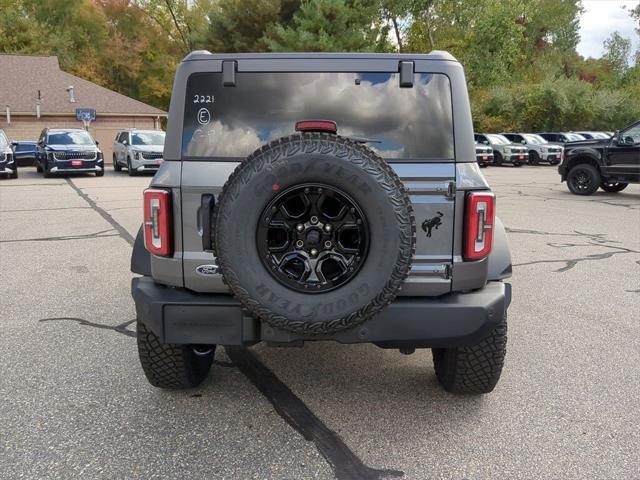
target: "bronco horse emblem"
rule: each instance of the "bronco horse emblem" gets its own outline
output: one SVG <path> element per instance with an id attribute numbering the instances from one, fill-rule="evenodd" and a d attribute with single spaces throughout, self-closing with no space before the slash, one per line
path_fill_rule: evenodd
<path id="1" fill-rule="evenodd" d="M 425 219 L 421 226 L 427 237 L 432 237 L 432 229 L 434 228 L 437 230 L 442 223 L 441 218 L 443 217 L 443 213 L 437 210 L 437 215 L 429 219 Z"/>

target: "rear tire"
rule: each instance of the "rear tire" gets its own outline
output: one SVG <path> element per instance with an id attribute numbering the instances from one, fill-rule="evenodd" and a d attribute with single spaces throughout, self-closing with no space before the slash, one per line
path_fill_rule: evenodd
<path id="1" fill-rule="evenodd" d="M 496 151 L 494 154 L 494 161 L 495 165 L 500 166 L 501 166 L 503 162 L 503 158 L 501 154 L 500 153 Z"/>
<path id="2" fill-rule="evenodd" d="M 601 182 L 599 172 L 593 165 L 582 163 L 572 167 L 567 176 L 567 184 L 569 189 L 573 194 L 580 195 L 591 195 L 596 192 Z"/>
<path id="3" fill-rule="evenodd" d="M 602 181 L 600 187 L 603 190 L 607 192 L 614 193 L 619 192 L 625 189 L 628 185 L 628 183 L 620 182 L 612 182 Z"/>
<path id="4" fill-rule="evenodd" d="M 137 325 L 137 343 L 140 362 L 146 377 L 153 386 L 164 389 L 184 389 L 196 387 L 207 377 L 215 354 L 215 345 L 207 346 L 198 346 L 161 343 L 156 335 L 138 320 Z M 200 354 L 196 349 L 202 349 Z"/>
<path id="5" fill-rule="evenodd" d="M 432 349 L 434 366 L 437 379 L 446 391 L 453 393 L 470 394 L 482 394 L 491 392 L 495 387 L 500 377 L 502 370 L 506 353 L 507 335 L 507 323 L 505 314 L 502 322 L 491 331 L 485 338 L 475 345 L 465 347 Z"/>
<path id="6" fill-rule="evenodd" d="M 535 151 L 533 150 L 529 152 L 529 162 L 527 162 L 531 165 L 538 165 L 540 161 L 540 157 L 538 153 Z"/>
<path id="7" fill-rule="evenodd" d="M 113 168 L 115 172 L 120 172 L 122 169 L 117 160 L 117 158 L 115 154 L 113 156 Z"/>

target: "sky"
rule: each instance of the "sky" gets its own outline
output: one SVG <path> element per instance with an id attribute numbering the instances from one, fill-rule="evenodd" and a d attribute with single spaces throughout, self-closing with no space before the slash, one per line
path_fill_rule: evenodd
<path id="1" fill-rule="evenodd" d="M 603 43 L 614 31 L 618 31 L 623 37 L 632 39 L 632 54 L 637 49 L 640 43 L 638 34 L 634 31 L 634 21 L 622 7 L 632 8 L 638 4 L 640 0 L 583 0 L 584 12 L 580 19 L 580 34 L 581 40 L 577 47 L 578 53 L 584 57 L 600 58 L 603 53 Z"/>

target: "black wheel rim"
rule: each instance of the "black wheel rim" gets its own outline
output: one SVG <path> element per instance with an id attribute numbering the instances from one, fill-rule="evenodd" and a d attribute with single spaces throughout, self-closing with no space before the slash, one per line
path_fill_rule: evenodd
<path id="1" fill-rule="evenodd" d="M 282 284 L 295 291 L 309 293 L 322 293 L 341 287 L 354 278 L 364 263 L 368 252 L 370 236 L 367 220 L 357 203 L 345 193 L 331 185 L 308 183 L 288 188 L 278 194 L 263 211 L 259 221 L 256 238 L 258 251 L 263 263 L 272 276 Z"/>
<path id="2" fill-rule="evenodd" d="M 592 188 L 593 178 L 589 171 L 585 169 L 577 169 L 572 173 L 570 181 L 573 188 L 577 191 L 582 192 L 587 191 Z"/>

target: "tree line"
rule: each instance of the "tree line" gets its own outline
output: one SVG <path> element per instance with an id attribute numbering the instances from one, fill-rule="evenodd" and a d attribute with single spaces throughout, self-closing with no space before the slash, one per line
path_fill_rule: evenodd
<path id="1" fill-rule="evenodd" d="M 523 130 L 615 129 L 640 117 L 640 51 L 631 52 L 632 41 L 615 32 L 606 40 L 602 59 L 582 58 L 575 49 L 579 41 L 579 16 L 583 8 L 579 0 L 89 0 L 0 0 L 0 52 L 57 55 L 64 70 L 152 105 L 167 110 L 176 66 L 190 50 L 205 49 L 214 52 L 267 52 L 306 51 L 423 53 L 433 50 L 448 50 L 465 65 L 476 129 L 480 131 Z M 636 34 L 640 36 L 640 5 L 627 12 L 637 24 Z"/>

